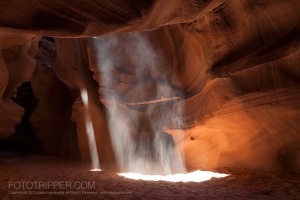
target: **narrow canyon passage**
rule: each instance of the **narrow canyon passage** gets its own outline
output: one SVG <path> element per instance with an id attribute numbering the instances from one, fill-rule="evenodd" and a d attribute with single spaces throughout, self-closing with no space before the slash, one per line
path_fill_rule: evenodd
<path id="1" fill-rule="evenodd" d="M 24 1 L 13 0 L 8 2 L 0 2 L 0 155 L 1 182 L 0 199 L 94 199 L 96 194 L 86 194 L 83 187 L 71 191 L 79 195 L 65 193 L 71 190 L 40 187 L 36 190 L 18 187 L 22 180 L 30 185 L 34 181 L 61 185 L 60 180 L 70 184 L 83 184 L 96 182 L 97 188 L 88 188 L 100 194 L 99 199 L 172 199 L 176 197 L 183 199 L 299 199 L 300 149 L 300 0 L 172 0 L 168 1 L 104 0 L 67 1 L 31 0 Z M 128 194 L 108 194 L 109 191 L 120 191 Z M 180 182 L 162 181 L 170 177 Z M 157 181 L 138 180 L 143 179 L 164 179 Z M 64 194 L 46 194 L 50 191 Z M 20 192 L 30 192 L 31 197 Z M 47 192 L 38 195 L 32 192 Z"/>

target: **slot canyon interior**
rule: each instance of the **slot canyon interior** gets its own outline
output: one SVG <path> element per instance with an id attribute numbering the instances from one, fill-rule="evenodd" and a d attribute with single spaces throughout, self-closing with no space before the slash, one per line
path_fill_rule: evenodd
<path id="1" fill-rule="evenodd" d="M 0 199 L 59 199 L 285 199 L 300 199 L 300 0 L 294 0 L 110 0 L 1 0 L 0 8 Z"/>

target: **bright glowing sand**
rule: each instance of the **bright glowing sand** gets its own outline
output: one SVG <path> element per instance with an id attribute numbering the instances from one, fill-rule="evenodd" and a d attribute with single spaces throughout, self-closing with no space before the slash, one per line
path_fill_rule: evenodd
<path id="1" fill-rule="evenodd" d="M 99 172 L 97 171 L 101 171 L 103 170 L 99 169 L 95 168 L 97 169 L 92 169 L 89 171 Z"/>
<path id="2" fill-rule="evenodd" d="M 212 178 L 222 178 L 228 176 L 228 174 L 217 173 L 208 171 L 202 171 L 198 170 L 193 172 L 185 174 L 177 174 L 162 176 L 164 175 L 146 175 L 135 173 L 118 173 L 118 175 L 123 176 L 127 178 L 138 180 L 158 181 L 180 182 L 200 182 L 208 180 Z"/>

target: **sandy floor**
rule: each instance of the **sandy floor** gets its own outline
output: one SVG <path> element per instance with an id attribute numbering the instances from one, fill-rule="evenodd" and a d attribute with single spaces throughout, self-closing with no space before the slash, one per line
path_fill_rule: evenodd
<path id="1" fill-rule="evenodd" d="M 111 165 L 101 165 L 105 170 L 101 172 L 91 172 L 87 164 L 76 162 L 63 162 L 50 157 L 42 156 L 17 155 L 0 152 L 0 169 L 1 173 L 0 180 L 0 199 L 51 199 L 55 200 L 72 199 L 231 199 L 285 199 L 300 199 L 300 176 L 288 175 L 280 175 L 249 170 L 241 169 L 219 169 L 218 172 L 227 173 L 231 175 L 221 179 L 214 178 L 208 181 L 198 183 L 192 182 L 187 183 L 179 182 L 175 183 L 162 181 L 151 181 L 131 180 L 117 175 L 114 169 Z M 49 189 L 43 189 L 44 185 L 37 185 L 45 182 L 54 184 L 55 181 L 60 184 L 54 188 L 49 185 Z M 74 187 L 77 183 L 76 189 L 64 188 L 67 181 Z M 61 194 L 50 195 L 49 192 L 56 192 Z M 27 192 L 27 194 L 12 194 L 16 192 L 22 193 Z M 24 189 L 16 189 L 24 184 Z M 87 189 L 89 182 L 92 189 Z M 87 192 L 95 193 L 97 194 L 87 194 Z M 32 190 L 27 188 L 33 187 Z"/>

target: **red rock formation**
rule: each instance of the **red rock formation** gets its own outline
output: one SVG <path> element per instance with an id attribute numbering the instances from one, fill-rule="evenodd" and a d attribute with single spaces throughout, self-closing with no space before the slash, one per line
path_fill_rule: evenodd
<path id="1" fill-rule="evenodd" d="M 58 78 L 52 66 L 56 51 L 54 44 L 50 41 L 46 39 L 42 39 L 39 43 L 39 56 L 36 70 L 32 78 L 31 84 L 35 95 L 39 101 L 37 107 L 31 115 L 30 120 L 35 131 L 36 137 L 41 141 L 43 146 L 48 154 L 68 158 L 75 158 L 79 156 L 75 125 L 75 124 L 71 122 L 72 106 L 74 100 L 68 95 L 68 90 L 64 84 Z"/>
<path id="2" fill-rule="evenodd" d="M 44 0 L 37 2 L 30 0 L 25 2 L 21 2 L 17 0 L 1 3 L 1 17 L 0 21 L 1 29 L 32 33 L 40 35 L 47 35 L 67 37 L 80 37 L 100 35 L 107 33 L 131 31 L 141 31 L 159 28 L 164 25 L 175 24 L 186 22 L 191 22 L 211 9 L 221 4 L 224 0 L 187 1 L 183 0 L 177 1 L 166 1 L 162 0 L 150 1 L 140 1 L 134 0 L 130 1 L 114 0 L 97 1 L 89 0 L 78 2 L 68 1 L 60 2 Z M 10 13 L 16 13 L 14 16 Z"/>
<path id="3" fill-rule="evenodd" d="M 97 91 L 97 84 L 93 79 L 92 73 L 88 67 L 87 48 L 83 39 L 56 39 L 55 45 L 56 47 L 56 55 L 55 59 L 52 63 L 53 69 L 58 79 L 65 84 L 69 98 L 72 103 L 72 109 L 71 116 L 68 117 L 76 123 L 77 137 L 79 147 L 81 155 L 81 160 L 87 161 L 91 160 L 91 158 L 86 126 L 86 114 L 89 114 L 92 121 L 94 132 L 95 134 L 96 146 L 100 161 L 110 161 L 114 160 L 114 155 L 110 145 L 111 145 L 103 105 L 100 103 Z M 88 108 L 85 108 L 80 94 L 84 89 L 87 93 L 88 97 Z M 61 132 L 67 132 L 67 128 Z"/>
<path id="4" fill-rule="evenodd" d="M 34 55 L 34 49 L 33 45 L 34 41 L 30 41 L 33 37 L 33 35 L 23 35 L 11 33 L 3 32 L 0 35 L 0 49 L 2 50 L 0 54 L 0 139 L 6 138 L 14 133 L 14 126 L 20 122 L 21 118 L 24 113 L 24 109 L 18 105 L 13 102 L 10 98 L 17 92 L 17 87 L 21 85 L 24 82 L 30 79 L 32 74 L 35 67 L 35 63 L 34 59 L 30 55 Z"/>
<path id="5" fill-rule="evenodd" d="M 7 137 L 13 134 L 15 130 L 14 127 L 16 124 L 20 123 L 22 117 L 24 113 L 24 109 L 18 105 L 13 102 L 12 100 L 8 99 L 3 99 L 0 105 L 0 130 L 0 139 L 6 138 Z"/>
<path id="6" fill-rule="evenodd" d="M 228 1 L 192 23 L 183 25 L 187 35 L 186 39 L 190 41 L 191 47 L 202 64 L 202 68 L 206 70 L 206 77 L 210 77 L 201 93 L 188 99 L 192 104 L 185 103 L 187 118 L 196 123 L 197 128 L 191 131 L 191 140 L 186 139 L 185 147 L 197 153 L 187 153 L 186 161 L 191 160 L 190 166 L 199 167 L 212 166 L 225 166 L 244 167 L 270 171 L 282 171 L 287 170 L 294 173 L 299 173 L 299 170 L 293 170 L 284 163 L 290 163 L 292 167 L 299 164 L 296 158 L 299 150 L 290 147 L 299 145 L 299 106 L 298 102 L 299 84 L 299 71 L 296 66 L 299 65 L 299 11 L 295 7 L 300 4 L 295 1 L 284 2 L 280 1 L 260 1 L 247 5 L 242 1 Z M 214 164 L 205 164 L 201 161 L 203 157 L 209 163 L 214 160 Z M 294 156 L 288 156 L 287 150 Z M 201 144 L 208 145 L 205 149 Z M 208 156 L 213 152 L 214 156 Z"/>

